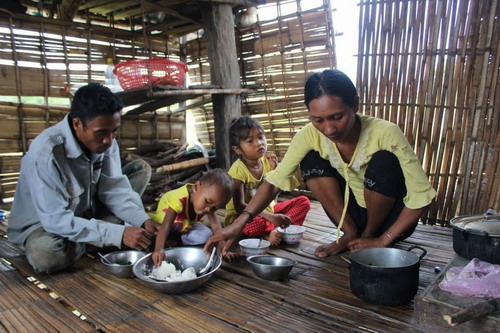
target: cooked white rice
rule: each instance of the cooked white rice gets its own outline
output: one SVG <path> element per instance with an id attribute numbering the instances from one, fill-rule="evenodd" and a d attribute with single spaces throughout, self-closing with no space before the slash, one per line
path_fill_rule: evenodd
<path id="1" fill-rule="evenodd" d="M 183 271 L 176 269 L 175 265 L 166 261 L 163 261 L 160 267 L 154 267 L 149 275 L 151 277 L 160 280 L 164 280 L 168 282 L 186 280 L 193 279 L 197 277 L 195 269 L 191 266 Z"/>

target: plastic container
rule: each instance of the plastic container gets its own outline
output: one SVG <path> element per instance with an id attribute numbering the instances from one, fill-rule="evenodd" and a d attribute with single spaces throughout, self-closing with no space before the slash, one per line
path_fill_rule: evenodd
<path id="1" fill-rule="evenodd" d="M 145 87 L 149 86 L 164 85 L 182 86 L 185 79 L 185 75 L 188 70 L 187 65 L 183 62 L 166 59 L 156 58 L 149 59 L 135 59 L 117 64 L 114 68 L 114 73 L 118 78 L 120 84 L 123 89 L 126 90 Z"/>

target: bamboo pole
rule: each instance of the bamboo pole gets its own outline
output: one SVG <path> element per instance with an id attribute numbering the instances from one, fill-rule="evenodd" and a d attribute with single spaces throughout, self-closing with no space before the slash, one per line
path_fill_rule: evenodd
<path id="1" fill-rule="evenodd" d="M 200 165 L 207 164 L 210 162 L 210 158 L 202 157 L 204 158 L 198 158 L 185 161 L 177 163 L 165 165 L 156 169 L 156 172 L 165 172 L 184 169 L 187 168 Z"/>

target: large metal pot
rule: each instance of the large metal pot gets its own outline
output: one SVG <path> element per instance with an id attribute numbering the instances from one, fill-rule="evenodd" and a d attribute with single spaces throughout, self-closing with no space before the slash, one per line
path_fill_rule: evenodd
<path id="1" fill-rule="evenodd" d="M 461 256 L 470 260 L 475 258 L 495 264 L 500 264 L 500 214 L 486 215 L 474 215 L 457 217 L 453 218 L 450 222 L 453 228 L 453 247 L 455 252 Z"/>
<path id="2" fill-rule="evenodd" d="M 428 251 L 418 246 L 412 246 L 408 250 L 404 250 L 393 248 L 373 248 L 363 249 L 351 254 L 350 273 L 350 284 L 351 290 L 355 296 L 367 302 L 376 304 L 387 305 L 398 305 L 408 303 L 416 294 L 418 290 L 420 261 Z M 417 248 L 423 252 L 420 256 L 412 252 L 413 248 Z"/>

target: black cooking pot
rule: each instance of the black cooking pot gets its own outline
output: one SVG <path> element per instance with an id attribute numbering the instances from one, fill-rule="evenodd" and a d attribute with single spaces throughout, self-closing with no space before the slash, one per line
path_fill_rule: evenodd
<path id="1" fill-rule="evenodd" d="M 404 250 L 393 248 L 371 248 L 365 249 L 352 253 L 350 257 L 351 260 L 349 268 L 350 272 L 350 284 L 351 290 L 355 296 L 366 302 L 383 305 L 399 305 L 407 303 L 415 296 L 418 290 L 420 261 L 428 251 L 418 246 L 412 246 L 408 250 Z M 413 248 L 421 249 L 422 253 L 420 256 L 412 252 Z"/>
<path id="2" fill-rule="evenodd" d="M 500 264 L 500 214 L 486 215 L 474 215 L 457 217 L 453 218 L 450 222 L 453 228 L 453 246 L 454 250 L 457 254 L 470 260 L 474 258 L 494 264 Z"/>

